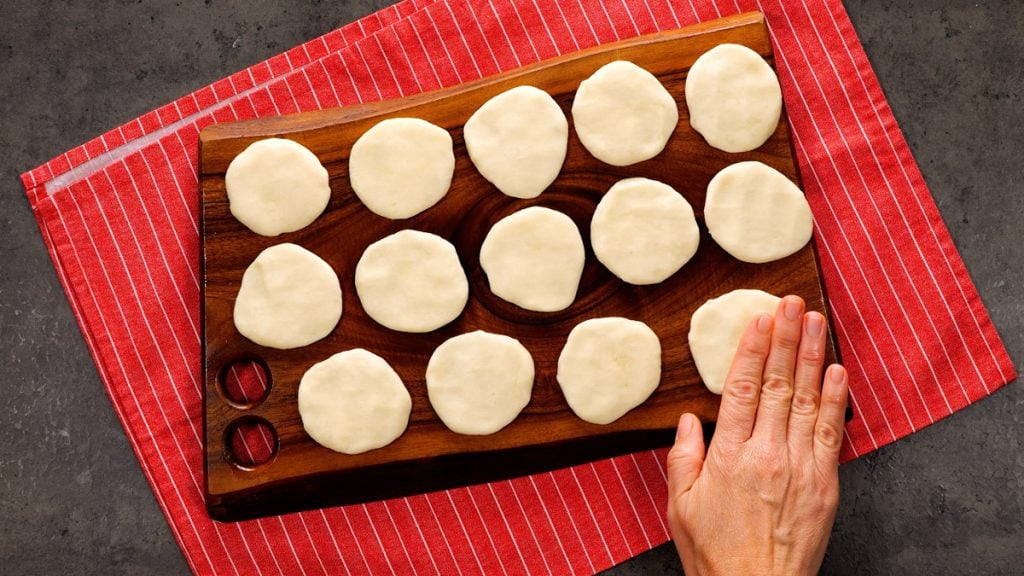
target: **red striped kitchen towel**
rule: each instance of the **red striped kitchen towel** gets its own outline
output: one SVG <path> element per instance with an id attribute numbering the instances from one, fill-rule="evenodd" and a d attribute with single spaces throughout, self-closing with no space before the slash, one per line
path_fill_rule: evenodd
<path id="1" fill-rule="evenodd" d="M 806 190 L 815 217 L 816 235 L 842 353 L 850 371 L 855 418 L 849 423 L 842 458 L 850 459 L 909 434 L 985 396 L 1016 377 L 1015 370 L 952 243 L 839 0 L 572 0 L 556 3 L 533 0 L 409 0 L 206 87 L 85 144 L 22 176 L 43 236 L 116 411 L 190 566 L 198 574 L 332 574 L 339 573 L 442 574 L 593 573 L 667 540 L 662 514 L 665 503 L 664 451 L 649 451 L 524 478 L 389 501 L 226 524 L 211 522 L 202 503 L 201 399 L 196 158 L 198 129 L 213 122 L 266 116 L 396 97 L 463 82 L 597 44 L 755 9 L 766 12 Z"/>

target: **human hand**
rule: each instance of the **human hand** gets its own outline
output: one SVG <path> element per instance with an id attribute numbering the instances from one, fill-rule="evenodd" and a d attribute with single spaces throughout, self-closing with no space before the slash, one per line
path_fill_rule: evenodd
<path id="1" fill-rule="evenodd" d="M 826 332 L 825 318 L 817 312 L 804 313 L 804 301 L 792 295 L 782 300 L 774 318 L 766 314 L 754 319 L 744 332 L 724 387 L 716 430 L 706 455 L 700 420 L 688 413 L 680 418 L 675 444 L 668 454 L 668 523 L 687 576 L 774 574 L 786 576 L 816 574 L 822 562 L 838 504 L 838 463 L 848 391 L 847 373 L 841 365 L 830 365 L 822 382 Z"/>

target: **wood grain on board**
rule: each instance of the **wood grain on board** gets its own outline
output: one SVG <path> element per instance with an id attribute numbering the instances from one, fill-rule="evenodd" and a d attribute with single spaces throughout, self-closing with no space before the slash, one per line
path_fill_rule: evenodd
<path id="1" fill-rule="evenodd" d="M 206 477 L 207 506 L 214 519 L 229 520 L 406 495 L 521 475 L 671 443 L 678 416 L 687 410 L 712 423 L 720 398 L 705 391 L 687 348 L 690 314 L 706 300 L 737 288 L 759 288 L 779 295 L 800 294 L 811 309 L 827 313 L 813 243 L 787 259 L 760 265 L 740 263 L 715 245 L 702 225 L 705 188 L 716 172 L 735 161 L 760 160 L 799 182 L 786 116 L 768 142 L 752 153 L 730 154 L 713 149 L 689 126 L 683 91 L 687 71 L 698 56 L 715 45 L 728 42 L 747 45 L 774 65 L 769 37 L 762 14 L 750 13 L 589 49 L 460 86 L 396 100 L 308 113 L 210 126 L 200 133 Z M 368 244 L 407 227 L 449 238 L 457 249 L 470 282 L 470 299 L 464 311 L 453 323 L 428 334 L 405 334 L 383 328 L 364 314 L 353 284 L 354 266 Z M 296 401 L 298 381 L 310 366 L 340 351 L 360 347 L 384 357 L 400 375 L 412 395 L 413 409 L 407 432 L 389 446 L 358 455 L 343 455 L 319 446 L 303 432 Z M 615 181 L 637 175 L 669 183 L 692 203 L 702 227 L 701 245 L 694 259 L 662 284 L 640 287 L 623 284 L 598 262 L 589 246 L 589 223 L 597 202 Z M 531 351 L 537 369 L 532 401 L 511 425 L 489 436 L 464 436 L 448 431 L 431 409 L 425 390 L 424 373 L 431 352 L 449 337 L 479 329 L 516 337 Z M 312 250 L 333 266 L 341 281 L 345 309 L 340 323 L 328 337 L 307 347 L 284 351 L 261 347 L 242 337 L 234 327 L 231 314 L 243 271 L 264 248 L 288 241 Z M 551 187 L 535 200 L 505 197 L 475 171 L 466 153 L 461 126 L 490 97 L 524 83 L 550 92 L 570 119 L 569 149 L 563 171 Z M 569 331 L 582 320 L 605 316 L 621 316 L 646 322 L 658 334 L 664 351 L 661 385 L 645 403 L 609 425 L 592 425 L 573 415 L 556 382 L 557 359 Z M 490 227 L 503 216 L 534 204 L 560 210 L 577 222 L 587 247 L 587 261 L 575 304 L 560 313 L 527 312 L 492 295 L 479 262 L 479 246 Z M 420 117 L 451 131 L 457 158 L 452 188 L 440 203 L 409 220 L 391 221 L 370 213 L 351 192 L 346 161 L 355 139 L 381 119 L 404 116 Z M 656 75 L 679 103 L 680 121 L 664 152 L 649 161 L 622 168 L 603 164 L 588 154 L 572 131 L 570 109 L 576 86 L 602 65 L 620 59 L 632 61 Z M 289 137 L 314 151 L 329 171 L 332 194 L 327 210 L 309 228 L 272 238 L 254 235 L 229 214 L 223 178 L 229 162 L 250 143 L 266 137 Z M 228 453 L 226 438 L 232 427 L 247 421 L 265 421 L 276 434 L 275 453 L 269 462 L 253 467 L 240 466 Z M 260 360 L 270 372 L 270 393 L 254 405 L 229 402 L 220 379 L 229 363 L 246 358 Z M 829 341 L 828 358 L 835 359 L 835 346 Z"/>

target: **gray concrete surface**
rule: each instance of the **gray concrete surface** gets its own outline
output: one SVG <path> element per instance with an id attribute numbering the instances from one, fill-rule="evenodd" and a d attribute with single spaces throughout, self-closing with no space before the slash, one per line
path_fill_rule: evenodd
<path id="1" fill-rule="evenodd" d="M 133 1 L 75 2 L 7 0 L 0 11 L 0 368 L 0 574 L 187 574 L 187 568 L 116 419 L 53 270 L 17 178 L 19 173 L 120 123 L 220 77 L 336 27 L 388 2 L 278 2 L 247 0 L 192 2 Z M 1024 257 L 1020 235 L 1024 204 L 1024 105 L 1024 6 L 1016 0 L 849 0 L 845 3 L 958 247 L 1019 369 L 1024 359 Z M 1019 382 L 927 430 L 841 468 L 842 504 L 823 572 L 827 574 L 1013 574 L 1024 566 L 1024 393 Z M 619 575 L 681 573 L 671 545 L 660 547 L 608 572 Z"/>

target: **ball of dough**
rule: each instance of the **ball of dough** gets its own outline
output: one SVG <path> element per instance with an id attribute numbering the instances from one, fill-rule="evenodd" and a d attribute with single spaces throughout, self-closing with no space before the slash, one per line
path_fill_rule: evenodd
<path id="1" fill-rule="evenodd" d="M 591 222 L 591 243 L 597 259 L 623 281 L 637 285 L 646 285 L 662 282 L 681 268 L 697 251 L 700 233 L 692 208 L 685 198 L 667 184 L 644 178 L 628 178 L 615 183 L 598 204 Z"/>
<path id="2" fill-rule="evenodd" d="M 654 75 L 633 63 L 625 61 L 614 61 L 602 67 L 580 84 L 573 103 L 572 112 L 575 129 L 584 147 L 597 159 L 615 166 L 625 166 L 653 158 L 663 150 L 678 124 L 677 102 Z"/>
<path id="3" fill-rule="evenodd" d="M 712 237 L 722 248 L 739 260 L 751 263 L 762 263 L 781 259 L 798 251 L 810 240 L 813 229 L 812 214 L 803 192 L 782 173 L 758 161 L 748 161 L 731 165 L 720 171 L 709 183 L 705 203 L 705 222 Z"/>
<path id="4" fill-rule="evenodd" d="M 721 394 L 741 337 L 752 320 L 761 313 L 773 315 L 782 299 L 760 290 L 739 289 L 707 301 L 693 313 L 688 337 L 689 345 L 694 362 L 705 385 L 712 393 Z"/>
<path id="5" fill-rule="evenodd" d="M 355 285 L 361 304 L 368 315 L 383 326 L 397 331 L 415 333 L 430 332 L 456 319 L 468 301 L 468 282 L 454 246 L 440 236 L 415 230 L 402 230 L 368 246 L 357 264 L 355 271 Z"/>
<path id="6" fill-rule="evenodd" d="M 411 397 L 398 375 L 384 359 L 363 349 L 354 349 L 336 354 L 314 365 L 303 375 L 298 388 L 298 409 L 304 429 L 314 441 L 334 451 L 349 454 L 358 454 L 388 445 L 401 436 L 407 428 L 412 406 Z"/>
<path id="7" fill-rule="evenodd" d="M 403 219 L 411 217 L 431 207 L 444 197 L 451 184 L 455 163 L 452 138 L 444 129 L 418 118 L 394 118 L 381 121 L 362 135 L 353 145 L 349 161 L 350 182 L 355 193 L 368 209 L 384 218 Z"/>
<path id="8" fill-rule="evenodd" d="M 491 98 L 470 117 L 463 130 L 467 151 L 477 170 L 503 193 L 516 198 L 533 198 L 541 194 L 558 176 L 566 156 L 568 139 L 568 123 L 560 107 L 547 92 L 531 86 L 519 86 Z"/>
<path id="9" fill-rule="evenodd" d="M 312 223 L 326 209 L 330 196 L 328 172 L 311 151 L 294 141 L 278 138 L 255 141 L 231 161 L 225 175 L 225 185 L 230 210 L 233 216 L 255 233 L 265 236 L 274 236 L 298 230 Z"/>
<path id="10" fill-rule="evenodd" d="M 572 330 L 558 359 L 557 380 L 571 409 L 583 420 L 596 424 L 610 424 L 645 401 L 657 389 L 661 376 L 661 347 L 659 337 L 643 322 L 615 317 L 586 320 Z"/>
<path id="11" fill-rule="evenodd" d="M 234 325 L 242 335 L 257 344 L 278 349 L 291 349 L 307 345 L 326 337 L 339 322 L 342 312 L 342 293 L 338 278 L 331 266 L 315 254 L 295 244 L 285 243 L 264 249 L 244 272 L 233 310 Z"/>
<path id="12" fill-rule="evenodd" d="M 722 44 L 701 55 L 693 65 L 686 79 L 685 94 L 691 125 L 712 147 L 731 153 L 751 151 L 763 145 L 776 130 L 782 110 L 782 96 L 778 79 L 773 69 L 759 54 L 744 46 L 733 44 Z"/>
<path id="13" fill-rule="evenodd" d="M 426 386 L 431 405 L 447 427 L 457 433 L 471 435 L 485 435 L 497 432 L 512 422 L 530 401 L 534 378 L 534 363 L 528 350 L 514 338 L 482 331 L 477 331 L 448 339 L 436 349 L 430 358 L 426 372 Z"/>
<path id="14" fill-rule="evenodd" d="M 487 276 L 491 291 L 498 297 L 531 311 L 550 312 L 563 310 L 574 302 L 585 261 L 585 250 L 580 233 L 574 222 L 563 213 L 543 207 L 530 207 L 509 215 L 496 223 L 487 234 L 481 247 L 480 264 Z"/>

